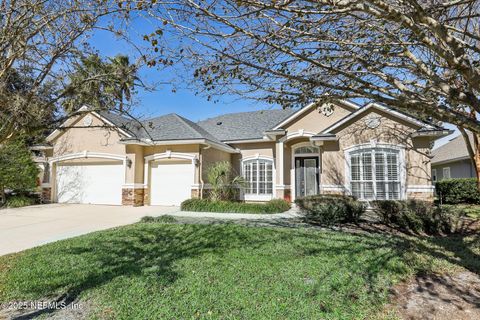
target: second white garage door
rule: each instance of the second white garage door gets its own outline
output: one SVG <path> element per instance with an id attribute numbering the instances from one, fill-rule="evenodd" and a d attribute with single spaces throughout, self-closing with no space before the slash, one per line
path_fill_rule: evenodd
<path id="1" fill-rule="evenodd" d="M 57 202 L 62 203 L 102 204 L 115 205 L 121 205 L 122 199 L 122 186 L 124 179 L 124 165 L 120 162 L 110 162 L 82 164 L 76 163 L 57 163 L 56 172 Z"/>
<path id="2" fill-rule="evenodd" d="M 180 205 L 182 201 L 191 198 L 191 188 L 194 181 L 194 169 L 191 161 L 164 161 L 160 162 L 152 162 L 151 166 L 150 203 L 152 205 Z"/>

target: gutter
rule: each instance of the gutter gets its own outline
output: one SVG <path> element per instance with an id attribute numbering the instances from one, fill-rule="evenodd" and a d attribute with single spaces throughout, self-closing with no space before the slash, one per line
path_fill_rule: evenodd
<path id="1" fill-rule="evenodd" d="M 203 144 L 217 149 L 223 151 L 230 153 L 238 153 L 238 151 L 229 146 L 225 145 L 212 141 L 208 139 L 193 139 L 185 140 L 181 139 L 177 140 L 161 140 L 139 139 L 130 139 L 128 140 L 124 139 L 119 142 L 120 144 L 131 145 L 151 146 L 162 145 L 175 145 L 198 144 Z"/>

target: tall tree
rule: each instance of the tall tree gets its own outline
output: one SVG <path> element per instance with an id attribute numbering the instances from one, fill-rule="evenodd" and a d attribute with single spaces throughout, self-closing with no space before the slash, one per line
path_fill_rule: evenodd
<path id="1" fill-rule="evenodd" d="M 76 88 L 69 86 L 68 76 L 79 57 L 93 51 L 88 44 L 88 36 L 99 27 L 121 36 L 126 31 L 122 22 L 127 20 L 133 8 L 133 2 L 126 5 L 123 1 L 109 0 L 92 0 L 88 1 L 66 0 L 47 1 L 43 0 L 0 1 L 0 144 L 11 138 L 14 134 L 22 131 L 30 134 L 53 127 L 70 115 L 68 110 L 64 110 L 62 102 L 66 95 L 71 95 Z M 15 74 L 20 79 L 28 79 L 27 85 L 20 88 L 12 87 L 12 78 Z"/>
<path id="2" fill-rule="evenodd" d="M 131 103 L 136 88 L 143 85 L 138 75 L 138 66 L 130 63 L 128 56 L 118 55 L 105 61 L 97 54 L 93 54 L 81 59 L 80 62 L 74 65 L 74 70 L 69 76 L 69 82 L 63 102 L 65 109 L 72 112 L 84 105 L 99 109 L 103 109 L 114 110 L 120 113 L 127 111 L 125 107 L 125 103 Z"/>
<path id="3" fill-rule="evenodd" d="M 118 108 L 120 112 L 124 112 L 124 102 L 132 102 L 132 96 L 135 91 L 135 87 L 143 86 L 143 84 L 138 76 L 138 66 L 134 64 L 131 64 L 128 56 L 118 55 L 110 60 L 109 68 L 112 74 L 113 93 L 115 97 L 119 104 Z"/>
<path id="4" fill-rule="evenodd" d="M 150 14 L 158 19 L 160 28 L 145 38 L 161 53 L 160 61 L 185 63 L 188 69 L 194 67 L 193 75 L 208 94 L 234 93 L 287 107 L 304 105 L 309 102 L 321 100 L 328 101 L 350 98 L 373 100 L 402 110 L 422 118 L 430 118 L 451 123 L 474 134 L 473 142 L 466 140 L 480 178 L 480 97 L 480 0 L 343 0 L 291 1 L 231 0 L 213 1 L 175 0 L 150 8 Z M 171 41 L 160 41 L 162 37 Z"/>
<path id="5" fill-rule="evenodd" d="M 35 188 L 39 170 L 37 166 L 32 159 L 31 153 L 27 146 L 24 137 L 17 137 L 0 146 L 0 202 L 2 205 L 5 201 L 5 189 L 18 190 L 27 190 Z"/>

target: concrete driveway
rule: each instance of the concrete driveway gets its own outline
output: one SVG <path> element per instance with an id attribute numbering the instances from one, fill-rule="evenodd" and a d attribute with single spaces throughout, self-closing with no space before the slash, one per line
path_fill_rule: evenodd
<path id="1" fill-rule="evenodd" d="M 0 210 L 0 255 L 16 252 L 51 242 L 114 227 L 135 223 L 143 216 L 157 216 L 178 212 L 179 207 L 145 206 L 141 207 L 119 206 L 93 205 L 63 204 L 52 204 L 50 205 L 33 206 L 15 209 L 8 209 Z"/>

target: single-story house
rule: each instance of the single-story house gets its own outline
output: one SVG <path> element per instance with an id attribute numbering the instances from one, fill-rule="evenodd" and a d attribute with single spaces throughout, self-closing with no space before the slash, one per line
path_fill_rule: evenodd
<path id="1" fill-rule="evenodd" d="M 431 162 L 432 170 L 432 180 L 435 182 L 443 179 L 456 178 L 465 178 L 476 177 L 474 165 L 469 156 L 465 141 L 462 135 L 453 138 L 447 143 L 439 147 L 432 150 L 432 158 Z M 470 139 L 472 140 L 471 134 Z"/>
<path id="2" fill-rule="evenodd" d="M 90 111 L 71 118 L 47 137 L 49 147 L 41 147 L 47 160 L 42 188 L 44 199 L 54 202 L 123 205 L 178 205 L 185 199 L 203 196 L 209 189 L 206 173 L 209 166 L 218 161 L 229 161 L 235 170 L 244 177 L 248 185 L 241 190 L 241 198 L 246 201 L 267 201 L 276 197 L 292 201 L 296 198 L 316 194 L 351 194 L 362 200 L 419 198 L 428 200 L 433 198 L 430 161 L 431 141 L 450 133 L 445 129 L 375 103 L 362 106 L 347 101 L 334 104 L 311 104 L 298 110 L 268 110 L 227 114 L 197 122 L 193 122 L 176 114 L 170 114 L 143 121 L 130 120 L 116 114 Z"/>

